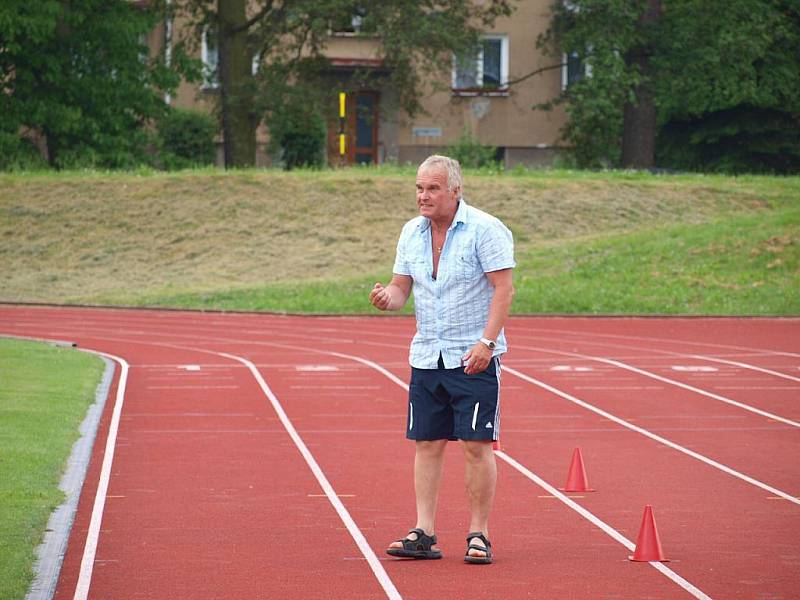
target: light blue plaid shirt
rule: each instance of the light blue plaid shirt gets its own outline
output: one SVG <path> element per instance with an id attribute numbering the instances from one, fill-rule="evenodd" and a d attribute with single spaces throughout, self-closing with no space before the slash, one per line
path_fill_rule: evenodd
<path id="1" fill-rule="evenodd" d="M 415 368 L 436 369 L 440 352 L 446 369 L 460 367 L 463 355 L 482 337 L 488 318 L 494 291 L 485 273 L 515 267 L 512 232 L 498 219 L 469 205 L 462 198 L 447 235 L 438 266 L 437 279 L 433 278 L 433 260 L 429 218 L 419 216 L 406 223 L 399 238 L 393 273 L 412 276 L 417 329 L 410 348 L 409 363 Z M 502 330 L 498 337 L 494 356 L 500 355 L 507 350 L 505 335 Z"/>

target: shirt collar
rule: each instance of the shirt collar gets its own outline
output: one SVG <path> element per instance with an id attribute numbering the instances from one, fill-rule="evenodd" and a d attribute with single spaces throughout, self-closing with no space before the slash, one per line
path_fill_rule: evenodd
<path id="1" fill-rule="evenodd" d="M 468 211 L 467 213 L 468 205 L 462 196 L 459 201 L 457 210 L 453 220 L 448 230 L 453 229 L 458 223 L 462 223 L 466 224 L 468 221 Z M 422 233 L 423 232 L 430 228 L 431 224 L 430 219 L 425 216 L 418 225 L 418 227 Z"/>

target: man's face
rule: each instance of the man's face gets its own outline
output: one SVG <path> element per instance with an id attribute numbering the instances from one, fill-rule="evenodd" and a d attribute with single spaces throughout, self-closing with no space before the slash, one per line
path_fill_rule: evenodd
<path id="1" fill-rule="evenodd" d="M 417 200 L 419 211 L 421 215 L 435 221 L 453 218 L 457 208 L 459 188 L 449 191 L 447 185 L 447 173 L 442 169 L 433 167 L 418 172 L 416 180 Z"/>

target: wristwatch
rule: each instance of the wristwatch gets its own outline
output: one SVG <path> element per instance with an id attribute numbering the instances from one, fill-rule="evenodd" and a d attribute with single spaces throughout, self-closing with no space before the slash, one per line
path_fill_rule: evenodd
<path id="1" fill-rule="evenodd" d="M 495 349 L 497 345 L 495 341 L 487 338 L 480 338 L 480 340 L 479 341 L 486 345 L 489 349 L 493 350 Z"/>

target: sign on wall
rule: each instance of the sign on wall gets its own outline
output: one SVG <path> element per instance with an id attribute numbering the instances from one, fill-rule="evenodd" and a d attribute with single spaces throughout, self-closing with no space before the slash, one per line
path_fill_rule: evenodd
<path id="1" fill-rule="evenodd" d="M 438 127 L 412 127 L 412 135 L 415 137 L 442 137 L 442 128 Z"/>

